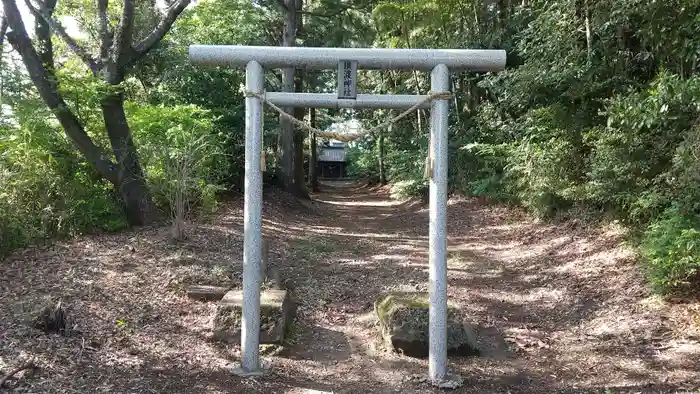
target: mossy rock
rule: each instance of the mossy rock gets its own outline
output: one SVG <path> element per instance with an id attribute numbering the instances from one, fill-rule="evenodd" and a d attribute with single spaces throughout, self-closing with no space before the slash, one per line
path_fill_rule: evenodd
<path id="1" fill-rule="evenodd" d="M 428 293 L 420 292 L 392 292 L 379 297 L 375 303 L 375 312 L 378 318 L 382 335 L 387 347 L 411 357 L 423 358 L 429 356 L 429 312 Z M 447 342 L 448 354 L 466 356 L 479 354 L 472 328 L 465 321 L 460 309 L 453 305 L 448 304 L 447 323 Z"/>
<path id="2" fill-rule="evenodd" d="M 260 313 L 260 344 L 281 344 L 284 339 L 284 335 L 287 330 L 287 325 L 291 323 L 293 315 L 293 304 L 286 290 L 267 290 L 261 292 Z M 214 339 L 225 342 L 239 343 L 241 339 L 243 303 L 242 291 L 234 290 L 228 292 L 218 304 L 214 322 Z"/>

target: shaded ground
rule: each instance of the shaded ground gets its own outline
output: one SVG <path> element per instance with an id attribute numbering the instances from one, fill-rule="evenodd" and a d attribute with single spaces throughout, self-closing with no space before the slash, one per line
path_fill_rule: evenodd
<path id="1" fill-rule="evenodd" d="M 380 348 L 371 308 L 376 295 L 391 289 L 427 289 L 427 209 L 418 203 L 390 201 L 386 192 L 349 185 L 326 186 L 313 202 L 299 203 L 273 190 L 265 192 L 264 234 L 272 240 L 272 262 L 278 266 L 300 304 L 296 325 L 286 347 L 266 357 L 273 369 L 265 378 L 242 380 L 229 373 L 239 349 L 210 340 L 215 304 L 190 301 L 183 292 L 188 284 L 241 284 L 242 202 L 233 200 L 217 217 L 189 228 L 190 240 L 176 246 L 168 243 L 168 229 L 145 229 L 138 232 L 83 237 L 49 247 L 21 250 L 0 264 L 0 370 L 3 374 L 30 357 L 41 367 L 33 374 L 10 382 L 14 392 L 51 393 L 417 393 L 439 392 L 413 377 L 427 374 L 427 362 L 389 353 Z M 517 210 L 458 199 L 449 202 L 449 297 L 469 312 L 484 354 L 477 358 L 450 358 L 450 369 L 466 378 L 462 393 L 655 393 L 696 392 L 700 387 L 700 316 L 698 304 L 668 304 L 647 295 L 631 252 L 622 245 L 622 234 L 615 228 L 592 229 L 535 222 Z M 63 300 L 76 331 L 69 338 L 45 334 L 27 327 L 27 317 L 39 300 L 49 297 Z"/>

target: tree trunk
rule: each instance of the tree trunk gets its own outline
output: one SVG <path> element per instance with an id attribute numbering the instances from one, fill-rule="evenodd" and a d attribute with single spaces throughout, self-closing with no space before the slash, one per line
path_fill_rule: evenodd
<path id="1" fill-rule="evenodd" d="M 309 165 L 309 183 L 312 191 L 318 191 L 317 164 L 317 148 L 316 135 L 314 131 L 310 131 L 309 138 L 309 148 L 310 152 Z M 309 108 L 309 126 L 316 128 L 316 108 Z"/>
<path id="2" fill-rule="evenodd" d="M 458 93 L 456 93 L 461 91 L 459 89 L 458 91 L 457 80 L 453 78 L 452 77 L 451 82 L 453 95 L 455 108 L 455 112 L 457 116 L 456 118 L 457 120 L 457 124 L 461 124 L 461 116 L 460 116 L 462 111 L 460 110 L 458 98 Z"/>
<path id="3" fill-rule="evenodd" d="M 104 98 L 101 103 L 102 111 L 107 133 L 117 161 L 117 186 L 125 204 L 125 210 L 129 224 L 134 225 L 142 225 L 153 221 L 157 216 L 157 211 L 152 201 L 145 179 L 144 175 L 125 114 L 123 104 L 123 94 L 113 94 Z"/>
<path id="4" fill-rule="evenodd" d="M 4 53 L 3 52 L 4 39 L 8 26 L 7 20 L 4 15 L 0 18 L 0 54 Z"/>
<path id="5" fill-rule="evenodd" d="M 412 48 L 410 40 L 410 37 L 407 26 L 404 13 L 402 11 L 402 29 L 407 48 L 410 49 Z M 422 120 L 425 116 L 425 111 L 420 108 L 416 110 L 417 118 L 417 129 L 419 134 L 423 133 L 422 132 Z M 415 91 L 416 95 L 421 95 L 420 87 L 420 83 L 417 71 L 413 70 L 412 72 L 415 86 Z"/>
<path id="6" fill-rule="evenodd" d="M 12 31 L 7 33 L 7 40 L 21 57 L 29 76 L 37 90 L 42 100 L 49 108 L 56 117 L 68 136 L 76 147 L 97 170 L 111 183 L 116 184 L 117 176 L 113 165 L 93 142 L 87 134 L 75 114 L 71 111 L 58 90 L 55 76 L 52 72 L 53 68 L 48 68 L 41 62 L 41 56 L 34 47 L 24 26 L 18 9 L 13 1 L 3 0 L 6 21 Z"/>
<path id="7" fill-rule="evenodd" d="M 382 186 L 386 184 L 386 178 L 384 158 L 384 134 L 380 129 L 379 133 L 378 144 L 378 155 L 379 177 L 379 182 Z M 391 123 L 388 127 L 388 132 L 391 134 L 393 130 L 393 126 Z"/>
<path id="8" fill-rule="evenodd" d="M 97 5 L 100 24 L 100 58 L 96 59 L 64 30 L 52 17 L 57 0 L 47 0 L 37 5 L 26 2 L 35 20 L 35 40 L 29 37 L 15 0 L 1 0 L 3 7 L 4 15 L 0 24 L 0 30 L 10 27 L 11 32 L 7 34 L 8 41 L 20 55 L 29 75 L 41 98 L 56 117 L 67 135 L 77 148 L 102 175 L 106 179 L 118 188 L 124 200 L 125 210 L 129 223 L 135 225 L 146 224 L 157 217 L 157 212 L 150 196 L 124 111 L 122 94 L 108 94 L 101 102 L 104 121 L 117 163 L 113 163 L 106 154 L 97 146 L 86 132 L 84 126 L 65 101 L 58 87 L 54 66 L 52 35 L 61 38 L 70 50 L 85 62 L 95 76 L 100 76 L 113 86 L 119 85 L 134 62 L 146 55 L 164 36 L 191 0 L 178 0 L 172 3 L 152 31 L 139 42 L 132 42 L 135 10 L 135 0 L 122 0 L 122 16 L 117 26 L 111 29 L 107 21 L 107 0 L 99 0 Z"/>
<path id="9" fill-rule="evenodd" d="M 508 23 L 509 13 L 509 9 L 510 5 L 508 0 L 497 0 L 498 12 L 498 28 L 502 35 Z"/>
<path id="10" fill-rule="evenodd" d="M 8 25 L 7 21 L 4 15 L 0 19 L 0 121 L 2 121 L 2 108 L 4 96 L 4 76 L 1 72 L 4 68 L 4 40 Z"/>
<path id="11" fill-rule="evenodd" d="M 295 194 L 301 198 L 309 198 L 308 192 L 306 189 L 306 184 L 304 166 L 304 141 L 305 133 L 300 131 L 294 133 L 294 180 Z M 303 88 L 303 82 L 301 76 L 296 76 L 295 81 L 295 92 L 301 92 Z M 303 120 L 305 110 L 302 108 L 295 108 L 294 114 L 297 119 Z"/>
<path id="12" fill-rule="evenodd" d="M 592 58 L 593 52 L 592 39 L 592 35 L 590 21 L 590 17 L 589 2 L 588 0 L 584 0 L 584 4 L 585 26 L 586 35 L 587 51 L 587 61 L 590 65 Z"/>
<path id="13" fill-rule="evenodd" d="M 280 132 L 278 138 L 278 150 L 279 158 L 277 170 L 278 177 L 283 188 L 289 192 L 297 194 L 294 182 L 295 178 L 294 155 L 294 133 L 295 129 L 293 123 L 284 117 L 280 115 Z M 284 25 L 282 45 L 288 47 L 295 46 L 297 23 L 297 17 L 296 0 L 284 0 L 284 4 L 286 8 L 286 16 Z M 287 92 L 294 92 L 294 68 L 287 68 L 282 70 L 282 91 Z M 282 108 L 286 113 L 293 114 L 293 108 Z"/>

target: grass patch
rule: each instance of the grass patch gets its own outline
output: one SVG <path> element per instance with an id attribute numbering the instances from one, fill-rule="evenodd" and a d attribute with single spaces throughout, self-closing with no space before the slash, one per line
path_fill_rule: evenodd
<path id="1" fill-rule="evenodd" d="M 427 193 L 428 187 L 426 182 L 422 180 L 406 180 L 392 183 L 390 191 L 390 195 L 392 199 L 399 200 L 404 200 L 420 196 L 423 196 Z"/>
<path id="2" fill-rule="evenodd" d="M 665 295 L 690 293 L 698 289 L 697 285 L 700 281 L 700 225 L 694 215 L 681 213 L 677 210 L 668 209 L 662 218 L 651 224 L 645 232 L 641 244 L 641 250 L 645 260 L 645 270 L 650 284 L 657 293 Z"/>
<path id="3" fill-rule="evenodd" d="M 461 252 L 457 252 L 453 251 L 454 252 L 448 252 L 447 261 L 448 259 L 448 266 L 449 264 L 458 265 L 462 265 L 466 263 L 467 263 L 467 261 Z"/>

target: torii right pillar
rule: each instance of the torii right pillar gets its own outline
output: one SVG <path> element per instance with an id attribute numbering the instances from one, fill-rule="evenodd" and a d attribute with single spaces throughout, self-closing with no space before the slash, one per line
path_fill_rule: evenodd
<path id="1" fill-rule="evenodd" d="M 447 248 L 446 228 L 448 155 L 448 117 L 449 103 L 447 99 L 432 99 L 430 122 L 430 142 L 429 225 L 429 377 L 434 383 L 445 379 L 447 364 Z M 440 63 L 431 71 L 431 94 L 449 93 L 449 71 L 446 65 Z"/>

